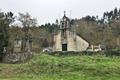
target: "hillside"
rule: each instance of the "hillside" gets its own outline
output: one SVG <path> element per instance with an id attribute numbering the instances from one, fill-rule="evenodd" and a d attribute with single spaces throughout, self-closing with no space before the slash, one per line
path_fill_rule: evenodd
<path id="1" fill-rule="evenodd" d="M 54 56 L 46 54 L 38 53 L 39 54 L 35 54 L 33 58 L 29 61 L 25 63 L 19 64 L 8 64 L 0 63 L 0 80 L 119 80 L 120 78 L 120 58 L 118 57 L 106 57 L 98 55 L 92 56 L 82 55 L 84 56 Z"/>

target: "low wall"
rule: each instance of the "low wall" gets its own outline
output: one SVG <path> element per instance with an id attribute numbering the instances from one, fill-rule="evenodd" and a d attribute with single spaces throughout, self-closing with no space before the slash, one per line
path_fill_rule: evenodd
<path id="1" fill-rule="evenodd" d="M 70 54 L 71 56 L 74 55 L 92 55 L 90 56 L 94 55 L 98 55 L 111 56 L 120 56 L 120 51 L 101 51 L 97 52 L 85 51 L 81 52 L 69 51 L 57 51 L 53 52 L 48 52 L 48 54 L 53 55 L 58 55 L 59 56 L 64 55 L 62 56 L 67 55 L 69 56 Z"/>
<path id="2" fill-rule="evenodd" d="M 5 54 L 3 59 L 2 62 L 7 63 L 22 63 L 28 60 L 33 56 L 32 52 L 19 52 L 19 53 Z"/>

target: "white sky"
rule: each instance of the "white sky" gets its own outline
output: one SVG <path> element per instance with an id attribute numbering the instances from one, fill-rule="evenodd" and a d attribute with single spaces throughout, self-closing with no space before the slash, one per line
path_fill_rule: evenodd
<path id="1" fill-rule="evenodd" d="M 0 0 L 0 8 L 1 10 L 6 12 L 11 11 L 16 14 L 19 12 L 23 13 L 28 12 L 34 17 L 37 18 L 38 22 L 38 24 L 43 24 L 49 22 L 55 22 L 55 20 L 60 18 L 61 16 L 62 18 L 63 12 L 63 11 L 67 11 L 66 12 L 69 18 L 70 14 L 70 10 L 71 12 L 71 17 L 74 18 L 80 18 L 87 15 L 92 15 L 96 16 L 97 15 L 101 16 L 103 13 L 104 12 L 109 11 L 114 9 L 115 7 L 120 8 L 120 0 Z"/>

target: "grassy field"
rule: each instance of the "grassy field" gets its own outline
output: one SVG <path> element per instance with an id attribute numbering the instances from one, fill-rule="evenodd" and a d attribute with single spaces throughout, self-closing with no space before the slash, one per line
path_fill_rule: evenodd
<path id="1" fill-rule="evenodd" d="M 0 80 L 120 80 L 120 57 L 106 57 L 101 55 L 89 56 L 85 55 L 81 56 L 73 55 L 75 56 L 54 56 L 46 54 L 38 53 L 39 54 L 35 54 L 33 58 L 29 61 L 25 63 L 19 64 L 8 64 L 0 63 Z"/>

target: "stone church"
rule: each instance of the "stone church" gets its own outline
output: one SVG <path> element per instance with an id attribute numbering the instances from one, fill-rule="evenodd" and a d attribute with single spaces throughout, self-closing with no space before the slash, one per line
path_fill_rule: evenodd
<path id="1" fill-rule="evenodd" d="M 66 16 L 65 12 L 64 15 L 62 19 L 60 21 L 60 27 L 58 32 L 56 33 L 58 34 L 54 34 L 54 40 L 53 51 L 86 51 L 89 46 L 89 43 L 84 39 L 80 36 L 76 34 L 76 33 L 71 30 L 71 26 L 70 19 L 67 17 Z"/>

